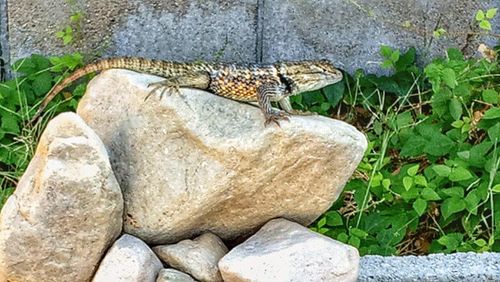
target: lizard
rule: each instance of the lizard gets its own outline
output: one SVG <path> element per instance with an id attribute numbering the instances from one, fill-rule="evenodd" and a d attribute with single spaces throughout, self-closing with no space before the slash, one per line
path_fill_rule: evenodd
<path id="1" fill-rule="evenodd" d="M 164 80 L 147 85 L 155 87 L 146 97 L 161 89 L 160 100 L 165 92 L 178 92 L 180 88 L 194 88 L 208 91 L 219 96 L 242 102 L 257 102 L 265 118 L 265 126 L 274 121 L 279 127 L 279 120 L 288 120 L 289 114 L 305 114 L 292 108 L 289 97 L 309 91 L 317 90 L 326 86 L 339 82 L 343 76 L 341 71 L 334 67 L 332 63 L 326 60 L 308 60 L 292 62 L 279 62 L 271 64 L 245 64 L 219 63 L 215 64 L 195 62 L 188 63 L 133 57 L 115 57 L 101 60 L 78 69 L 53 87 L 42 101 L 37 111 L 29 123 L 31 123 L 38 119 L 49 103 L 65 88 L 78 79 L 87 74 L 115 68 L 135 71 L 163 77 Z M 271 102 L 278 102 L 282 110 L 273 108 Z"/>

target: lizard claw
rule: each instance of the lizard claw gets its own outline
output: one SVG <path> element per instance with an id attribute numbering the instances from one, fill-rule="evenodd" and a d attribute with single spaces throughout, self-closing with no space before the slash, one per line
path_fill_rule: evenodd
<path id="1" fill-rule="evenodd" d="M 279 119 L 280 120 L 284 120 L 289 121 L 289 114 L 283 111 L 274 111 L 266 115 L 266 120 L 264 124 L 266 126 L 273 122 L 280 127 Z"/>
<path id="2" fill-rule="evenodd" d="M 170 79 L 166 79 L 156 82 L 150 83 L 146 86 L 149 87 L 154 87 L 147 95 L 144 100 L 146 100 L 154 93 L 158 90 L 161 89 L 160 96 L 160 100 L 162 99 L 164 94 L 167 93 L 170 97 L 171 93 L 180 94 L 180 87 L 179 87 L 177 79 L 173 78 Z"/>

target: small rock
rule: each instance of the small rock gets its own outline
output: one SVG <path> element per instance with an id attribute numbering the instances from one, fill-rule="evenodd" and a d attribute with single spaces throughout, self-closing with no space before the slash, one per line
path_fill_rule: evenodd
<path id="1" fill-rule="evenodd" d="M 102 261 L 94 277 L 93 282 L 147 282 L 149 281 L 154 282 L 159 272 L 163 267 L 161 262 L 152 251 L 144 242 L 137 238 L 127 234 L 123 234 L 112 246 Z"/>
<path id="2" fill-rule="evenodd" d="M 356 281 L 359 267 L 359 254 L 356 248 L 339 242 L 310 230 L 296 223 L 283 219 L 276 219 L 268 222 L 255 234 L 242 244 L 237 246 L 219 261 L 219 267 L 224 281 L 238 282 L 249 281 L 257 282 L 278 281 L 297 282 L 308 281 L 343 282 Z"/>
<path id="3" fill-rule="evenodd" d="M 217 266 L 220 259 L 228 252 L 227 248 L 219 237 L 211 233 L 206 233 L 192 240 L 183 240 L 176 244 L 157 246 L 153 248 L 154 252 L 159 256 L 162 261 L 175 268 L 190 274 L 195 278 L 201 281 L 208 282 L 216 282 L 223 281 Z"/>
<path id="4" fill-rule="evenodd" d="M 59 115 L 49 122 L 40 140 L 35 154 L 12 196 L 8 199 L 1 212 L 0 219 L 0 281 L 90 281 L 102 257 L 107 249 L 120 234 L 122 227 L 123 200 L 120 188 L 111 168 L 106 150 L 99 138 L 83 121 L 80 117 L 71 112 Z"/>
<path id="5" fill-rule="evenodd" d="M 281 127 L 274 125 L 264 126 L 264 117 L 257 107 L 223 98 L 200 90 L 182 89 L 180 95 L 153 95 L 145 100 L 151 89 L 146 86 L 160 78 L 124 70 L 109 70 L 102 73 L 90 82 L 78 108 L 78 113 L 99 135 L 108 149 L 112 165 L 124 194 L 125 206 L 124 231 L 154 245 L 174 243 L 207 231 L 213 232 L 226 241 L 252 234 L 270 219 L 283 217 L 308 226 L 332 205 L 362 158 L 367 145 L 365 136 L 348 123 L 320 116 L 291 116 L 289 121 L 281 121 Z"/>
<path id="6" fill-rule="evenodd" d="M 162 269 L 159 273 L 156 282 L 197 282 L 192 277 L 185 273 L 174 269 L 169 268 L 171 269 Z"/>

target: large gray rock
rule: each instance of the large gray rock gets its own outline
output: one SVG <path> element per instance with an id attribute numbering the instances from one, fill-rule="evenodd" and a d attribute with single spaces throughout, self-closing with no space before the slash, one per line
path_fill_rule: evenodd
<path id="1" fill-rule="evenodd" d="M 192 240 L 184 240 L 172 245 L 162 245 L 154 247 L 153 250 L 163 262 L 174 268 L 178 269 L 189 274 L 200 281 L 207 282 L 223 282 L 217 265 L 219 261 L 228 251 L 227 247 L 224 244 L 219 237 L 211 233 L 206 233 Z"/>
<path id="2" fill-rule="evenodd" d="M 339 242 L 320 234 L 314 232 L 296 223 L 283 219 L 275 219 L 270 221 L 248 240 L 234 248 L 219 261 L 219 267 L 224 281 L 239 282 L 247 281 L 260 282 L 275 281 L 286 282 L 319 281 L 330 282 L 345 282 L 356 281 L 359 267 L 359 254 L 356 248 Z"/>
<path id="3" fill-rule="evenodd" d="M 177 270 L 173 269 L 162 269 L 159 273 L 156 282 L 197 282 L 192 277 L 187 274 Z"/>
<path id="4" fill-rule="evenodd" d="M 264 117 L 258 108 L 197 90 L 184 89 L 180 95 L 171 95 L 159 100 L 159 94 L 144 100 L 150 90 L 145 86 L 159 78 L 123 70 L 110 70 L 101 74 L 88 84 L 87 93 L 80 102 L 78 113 L 96 131 L 108 148 L 113 169 L 124 192 L 125 206 L 125 232 L 136 236 L 152 244 L 172 243 L 209 231 L 227 240 L 251 233 L 271 218 L 287 217 L 307 226 L 332 205 L 361 159 L 367 144 L 364 135 L 346 123 L 320 116 L 292 116 L 289 122 L 281 121 L 281 127 L 273 125 L 264 128 Z"/>
<path id="5" fill-rule="evenodd" d="M 277 60 L 297 60 L 309 58 L 327 58 L 351 71 L 359 67 L 381 73 L 379 49 L 382 44 L 405 49 L 411 46 L 417 47 L 420 55 L 427 58 L 437 55 L 443 56 L 445 47 L 459 47 L 472 56 L 480 42 L 496 43 L 495 36 L 481 36 L 473 15 L 479 10 L 500 6 L 500 0 L 453 0 L 445 1 L 423 0 L 387 0 L 383 1 L 363 0 L 324 0 L 306 1 L 290 0 L 274 1 L 252 0 L 211 1 L 193 0 L 175 1 L 153 0 L 128 0 L 124 1 L 108 0 L 51 0 L 9 0 L 8 11 L 9 19 L 2 22 L 10 26 L 2 28 L 8 33 L 13 60 L 35 53 L 50 54 L 63 54 L 77 50 L 87 54 L 123 55 L 180 60 L 216 60 L 246 62 L 273 62 Z M 84 13 L 80 29 L 76 30 L 73 44 L 64 45 L 53 34 L 69 25 L 71 13 L 77 11 Z M 443 28 L 449 32 L 439 39 L 433 38 L 433 30 Z M 497 34 L 500 27 L 500 16 L 492 19 L 493 33 Z"/>
<path id="6" fill-rule="evenodd" d="M 350 72 L 360 68 L 373 72 L 382 73 L 380 65 L 383 60 L 379 53 L 381 45 L 385 45 L 406 50 L 410 47 L 416 47 L 421 58 L 426 61 L 435 56 L 445 56 L 444 51 L 449 47 L 461 48 L 469 55 L 473 55 L 480 42 L 490 38 L 486 36 L 471 35 L 479 30 L 473 20 L 476 10 L 500 6 L 500 0 L 437 1 L 429 0 L 387 0 L 383 1 L 363 0 L 350 1 L 342 0 L 316 0 L 313 5 L 310 1 L 285 0 L 283 1 L 266 1 L 263 9 L 263 38 L 262 42 L 263 54 L 263 61 L 268 62 L 301 58 L 328 58 Z M 438 39 L 433 37 L 433 31 L 438 28 L 444 28 L 448 34 Z M 494 28 L 500 28 L 500 16 L 492 20 Z M 494 44 L 494 40 L 489 41 Z"/>
<path id="7" fill-rule="evenodd" d="M 74 1 L 60 0 L 17 0 L 8 2 L 10 44 L 13 58 L 21 58 L 33 53 L 52 54 L 65 54 L 76 50 L 88 54 L 104 53 L 108 55 L 131 55 L 174 60 L 198 60 L 196 59 L 255 62 L 255 52 L 257 0 L 207 1 L 175 1 L 153 0 L 140 1 L 134 0 L 119 1 L 113 0 L 78 0 Z M 70 24 L 70 16 L 74 11 L 82 12 L 81 28 L 75 30 L 73 44 L 64 45 L 54 34 Z"/>
<path id="8" fill-rule="evenodd" d="M 125 233 L 118 239 L 108 251 L 106 255 L 103 259 L 94 277 L 93 282 L 155 282 L 159 272 L 163 267 L 162 263 L 145 243 L 139 239 Z"/>
<path id="9" fill-rule="evenodd" d="M 0 281 L 90 281 L 102 256 L 108 247 L 121 232 L 123 204 L 121 192 L 110 165 L 106 150 L 96 134 L 74 113 L 66 113 L 58 116 L 49 123 L 41 138 L 35 154 L 13 195 L 7 201 L 1 212 L 0 219 Z"/>
<path id="10" fill-rule="evenodd" d="M 438 282 L 461 281 L 479 282 L 486 281 L 500 281 L 500 253 L 478 253 L 469 252 L 465 253 L 441 254 L 432 254 L 425 256 L 387 256 L 369 255 L 361 257 L 360 263 L 359 282 L 396 282 L 400 281 L 411 282 L 427 281 Z"/>

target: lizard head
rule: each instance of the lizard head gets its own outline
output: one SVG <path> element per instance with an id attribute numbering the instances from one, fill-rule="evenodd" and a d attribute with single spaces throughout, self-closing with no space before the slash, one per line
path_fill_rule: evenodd
<path id="1" fill-rule="evenodd" d="M 332 63 L 326 60 L 318 60 L 314 61 L 305 61 L 286 63 L 281 63 L 278 68 L 281 76 L 283 77 L 284 81 L 290 89 L 291 95 L 293 95 L 309 91 L 317 90 L 329 85 L 339 82 L 343 77 L 342 72 L 334 67 Z"/>

